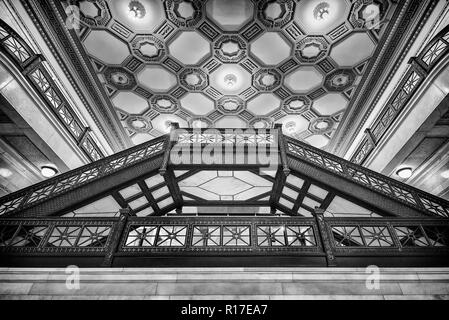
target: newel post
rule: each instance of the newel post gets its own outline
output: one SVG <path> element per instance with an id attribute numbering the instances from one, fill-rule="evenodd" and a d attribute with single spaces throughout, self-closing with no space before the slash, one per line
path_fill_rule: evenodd
<path id="1" fill-rule="evenodd" d="M 314 211 L 314 216 L 316 220 L 319 234 L 319 237 L 326 255 L 327 267 L 333 267 L 337 266 L 336 262 L 332 243 L 332 239 L 330 236 L 328 228 L 324 218 L 324 210 L 318 207 L 316 207 Z"/>
<path id="2" fill-rule="evenodd" d="M 110 267 L 112 266 L 115 253 L 118 251 L 122 237 L 123 237 L 128 218 L 131 214 L 131 209 L 128 208 L 124 209 L 120 209 L 119 221 L 115 223 L 111 232 L 107 247 L 106 248 L 106 253 L 104 259 L 102 263 L 102 267 Z"/>

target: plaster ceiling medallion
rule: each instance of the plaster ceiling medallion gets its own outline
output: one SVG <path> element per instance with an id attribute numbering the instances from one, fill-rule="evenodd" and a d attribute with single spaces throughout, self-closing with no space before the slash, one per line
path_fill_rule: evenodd
<path id="1" fill-rule="evenodd" d="M 389 8 L 389 4 L 387 0 L 357 0 L 354 4 L 352 8 L 349 20 L 354 27 L 358 29 L 372 29 L 379 28 L 380 24 L 384 19 Z"/>
<path id="2" fill-rule="evenodd" d="M 80 13 L 80 20 L 84 23 L 90 26 L 104 26 L 110 21 L 111 17 L 108 6 L 105 0 L 84 0 L 79 3 Z"/>
<path id="3" fill-rule="evenodd" d="M 176 100 L 171 97 L 167 95 L 154 95 L 150 100 L 150 106 L 157 111 L 161 113 L 172 113 L 178 109 L 178 106 Z"/>
<path id="4" fill-rule="evenodd" d="M 284 101 L 283 108 L 283 109 L 286 113 L 291 114 L 302 114 L 309 110 L 312 104 L 312 100 L 305 96 L 294 96 Z"/>
<path id="5" fill-rule="evenodd" d="M 187 68 L 182 71 L 179 75 L 180 83 L 189 90 L 194 91 L 201 91 L 205 89 L 208 85 L 208 77 L 206 73 L 200 69 L 198 68 Z"/>
<path id="6" fill-rule="evenodd" d="M 235 63 L 239 62 L 244 59 L 247 55 L 247 44 L 243 39 L 236 35 L 226 35 L 219 38 L 215 43 L 214 48 L 214 52 L 217 58 L 221 61 L 225 63 Z"/>
<path id="7" fill-rule="evenodd" d="M 237 95 L 243 91 L 251 86 L 251 75 L 244 69 L 240 65 L 234 64 L 225 64 L 220 67 L 213 72 L 210 76 L 210 84 L 216 89 L 224 95 Z"/>
<path id="8" fill-rule="evenodd" d="M 141 59 L 145 62 L 155 62 L 160 61 L 164 58 L 166 54 L 166 50 L 164 42 L 158 38 L 152 35 L 137 35 L 131 43 L 132 52 Z"/>
<path id="9" fill-rule="evenodd" d="M 250 123 L 250 127 L 254 128 L 255 129 L 267 129 L 272 128 L 273 124 L 273 120 L 269 118 L 254 118 Z"/>
<path id="10" fill-rule="evenodd" d="M 339 69 L 341 70 L 336 70 L 328 75 L 326 78 L 325 83 L 325 87 L 330 91 L 336 91 L 338 92 L 343 91 L 347 89 L 353 85 L 356 78 L 356 74 L 350 69 Z"/>
<path id="11" fill-rule="evenodd" d="M 324 37 L 306 37 L 300 41 L 296 45 L 295 55 L 301 63 L 314 63 L 319 61 L 326 56 L 328 52 L 329 46 L 328 42 L 326 41 Z"/>
<path id="12" fill-rule="evenodd" d="M 177 26 L 180 27 L 190 28 L 195 26 L 202 18 L 202 13 L 201 9 L 202 3 L 197 0 L 188 0 L 190 1 L 182 0 L 166 0 L 165 3 L 168 18 L 172 22 Z"/>
<path id="13" fill-rule="evenodd" d="M 330 14 L 330 7 L 329 3 L 325 2 L 320 2 L 314 9 L 313 14 L 315 19 L 319 21 L 328 19 Z"/>
<path id="14" fill-rule="evenodd" d="M 239 30 L 250 21 L 253 19 L 254 6 L 252 1 L 246 0 L 208 0 L 206 3 L 206 11 L 208 18 L 212 20 L 221 30 L 226 31 L 237 31 Z"/>
<path id="15" fill-rule="evenodd" d="M 225 96 L 221 98 L 218 101 L 217 105 L 219 110 L 226 114 L 236 114 L 243 110 L 244 108 L 244 101 L 239 98 L 232 96 Z"/>
<path id="16" fill-rule="evenodd" d="M 297 3 L 294 17 L 294 21 L 298 23 L 307 34 L 319 34 L 321 35 L 326 34 L 331 31 L 336 27 L 344 23 L 349 13 L 350 6 L 350 2 L 346 0 L 302 0 Z"/>
<path id="17" fill-rule="evenodd" d="M 109 67 L 104 70 L 105 80 L 110 84 L 118 89 L 125 90 L 129 90 L 133 89 L 136 85 L 136 81 L 133 75 L 129 72 L 123 68 L 115 67 Z"/>
<path id="18" fill-rule="evenodd" d="M 271 91 L 278 87 L 281 83 L 281 74 L 277 71 L 274 69 L 260 69 L 253 77 L 253 86 L 258 89 L 262 91 Z"/>
<path id="19" fill-rule="evenodd" d="M 160 26 L 165 19 L 164 9 L 162 1 L 158 0 L 117 0 L 113 1 L 109 1 L 110 8 L 114 18 L 132 30 L 132 32 L 146 34 L 151 33 L 159 26 Z"/>
<path id="20" fill-rule="evenodd" d="M 329 117 L 321 117 L 313 119 L 310 123 L 309 129 L 312 133 L 317 134 L 323 134 L 331 132 L 334 128 L 335 123 L 333 119 Z"/>
<path id="21" fill-rule="evenodd" d="M 149 120 L 144 117 L 140 116 L 136 116 L 135 115 L 128 117 L 126 120 L 126 124 L 128 128 L 135 132 L 140 133 L 145 133 L 149 132 L 152 128 L 152 126 Z"/>
<path id="22" fill-rule="evenodd" d="M 291 21 L 293 16 L 295 5 L 294 0 L 263 0 L 258 2 L 258 18 L 266 27 L 271 28 L 281 28 Z"/>
<path id="23" fill-rule="evenodd" d="M 308 129 L 309 122 L 305 119 L 303 117 L 299 117 L 296 115 L 290 115 L 279 119 L 280 124 L 281 123 L 282 123 L 282 127 L 283 133 L 290 136 L 294 136 Z"/>
<path id="24" fill-rule="evenodd" d="M 129 2 L 128 7 L 129 11 L 129 15 L 133 18 L 138 19 L 142 19 L 145 17 L 146 13 L 145 5 L 144 7 L 141 2 L 134 0 Z"/>

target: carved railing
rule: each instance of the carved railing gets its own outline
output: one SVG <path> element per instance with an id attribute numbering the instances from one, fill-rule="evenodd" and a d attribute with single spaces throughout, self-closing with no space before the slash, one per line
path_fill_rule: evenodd
<path id="1" fill-rule="evenodd" d="M 275 145 L 276 157 L 280 156 L 280 161 L 275 168 L 289 174 L 288 157 L 304 161 L 330 173 L 346 179 L 379 194 L 386 196 L 393 200 L 424 213 L 423 218 L 432 217 L 449 217 L 449 203 L 442 199 L 384 176 L 296 140 L 270 131 L 264 133 L 248 131 L 234 133 L 230 136 L 225 136 L 219 130 L 214 139 L 232 139 L 235 148 L 238 140 L 244 146 L 250 144 L 254 147 L 260 147 L 265 144 Z M 163 175 L 166 171 L 172 149 L 176 142 L 183 144 L 191 144 L 191 136 L 195 134 L 192 129 L 186 130 L 177 129 L 172 131 L 171 135 L 166 135 L 85 166 L 6 196 L 0 199 L 0 215 L 10 215 L 77 188 L 135 164 L 159 156 L 164 156 L 160 170 Z M 276 182 L 273 191 L 273 196 L 279 193 L 276 186 L 282 187 L 281 175 L 277 175 Z M 200 142 L 195 138 L 196 143 L 207 145 L 211 138 L 204 133 L 198 133 L 205 142 Z M 174 133 L 181 133 L 189 136 L 186 142 L 185 137 L 174 135 Z M 277 201 L 273 197 L 273 203 Z M 277 137 L 273 140 L 272 135 Z M 172 192 L 176 193 L 175 187 Z M 175 169 L 176 165 L 171 164 Z"/>
<path id="2" fill-rule="evenodd" d="M 122 169 L 163 154 L 166 147 L 166 137 L 164 136 L 123 151 L 68 172 L 8 195 L 0 199 L 0 215 L 9 215 L 59 195 L 65 193 L 118 171 Z"/>
<path id="3" fill-rule="evenodd" d="M 47 71 L 43 63 L 44 59 L 41 55 L 35 53 L 25 41 L 11 28 L 6 23 L 0 19 L 0 51 L 4 53 L 9 58 L 35 89 L 38 94 L 40 95 L 50 111 L 53 112 L 76 142 L 80 149 L 88 156 L 91 161 L 96 161 L 103 157 L 102 152 L 96 144 L 90 133 L 90 129 L 84 126 L 82 122 L 73 110 L 53 79 Z"/>
<path id="4" fill-rule="evenodd" d="M 327 265 L 338 265 L 340 257 L 356 257 L 362 254 L 377 257 L 403 258 L 421 256 L 442 258 L 446 266 L 449 262 L 449 220 L 385 219 L 323 218 L 321 227 L 315 218 L 251 217 L 129 217 L 127 212 L 122 211 L 120 218 L 89 218 L 5 219 L 0 220 L 0 265 L 10 265 L 30 256 L 51 259 L 57 262 L 58 257 L 64 257 L 64 263 L 71 263 L 71 259 L 96 256 L 102 258 L 94 263 L 104 265 L 132 265 L 135 257 L 148 258 L 177 257 L 179 266 L 191 258 L 190 263 L 195 264 L 195 258 L 208 257 L 213 261 L 217 256 L 228 257 L 238 265 L 240 257 L 261 257 L 269 263 L 271 257 L 281 257 L 298 258 L 297 263 L 301 264 L 301 258 L 312 257 L 321 259 L 319 264 L 325 264 L 325 257 L 329 258 Z M 34 263 L 37 267 L 42 259 L 36 259 Z"/>
<path id="5" fill-rule="evenodd" d="M 176 143 L 181 144 L 219 144 L 242 145 L 277 145 L 279 132 L 275 129 L 213 129 L 200 130 L 198 129 L 178 129 L 175 131 L 176 137 Z"/>
<path id="6" fill-rule="evenodd" d="M 440 62 L 443 59 L 449 55 L 449 26 L 447 26 L 426 46 L 418 56 L 410 60 L 410 67 L 399 84 L 398 87 L 370 128 L 365 133 L 365 135 L 353 155 L 351 161 L 357 164 L 363 164 L 373 151 L 390 127 L 398 117 L 424 81 Z"/>
<path id="7" fill-rule="evenodd" d="M 387 196 L 394 200 L 399 201 L 413 208 L 416 208 L 432 216 L 449 217 L 449 202 L 420 190 L 399 182 L 395 180 L 333 155 L 291 138 L 286 137 L 287 145 L 287 154 L 306 161 L 332 173 L 338 175 L 372 190 Z"/>

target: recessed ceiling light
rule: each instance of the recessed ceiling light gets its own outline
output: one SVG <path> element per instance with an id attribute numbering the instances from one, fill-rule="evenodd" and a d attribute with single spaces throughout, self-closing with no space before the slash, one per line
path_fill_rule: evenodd
<path id="1" fill-rule="evenodd" d="M 59 171 L 55 168 L 50 166 L 42 166 L 41 169 L 41 173 L 45 178 L 49 178 L 55 176 L 58 172 Z"/>
<path id="2" fill-rule="evenodd" d="M 447 170 L 443 172 L 442 171 L 441 175 L 443 178 L 448 179 L 449 179 L 449 170 Z"/>
<path id="3" fill-rule="evenodd" d="M 411 177 L 413 173 L 412 168 L 408 167 L 403 167 L 405 168 L 398 169 L 396 173 L 400 178 L 407 179 Z"/>
<path id="4" fill-rule="evenodd" d="M 0 176 L 5 177 L 3 178 L 7 178 L 9 177 L 13 174 L 12 171 L 6 168 L 0 168 Z"/>

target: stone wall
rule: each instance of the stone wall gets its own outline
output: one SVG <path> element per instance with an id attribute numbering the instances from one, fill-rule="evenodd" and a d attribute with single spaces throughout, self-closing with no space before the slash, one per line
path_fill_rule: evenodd
<path id="1" fill-rule="evenodd" d="M 112 268 L 89 268 L 79 269 L 80 273 L 79 289 L 67 289 L 66 282 L 69 275 L 64 268 L 0 268 L 0 299 L 265 299 L 388 299 L 449 299 L 449 269 L 399 269 L 380 269 L 380 281 L 378 290 L 370 290 L 367 286 L 368 273 L 363 268 Z M 369 281 L 370 285 L 376 283 Z"/>

